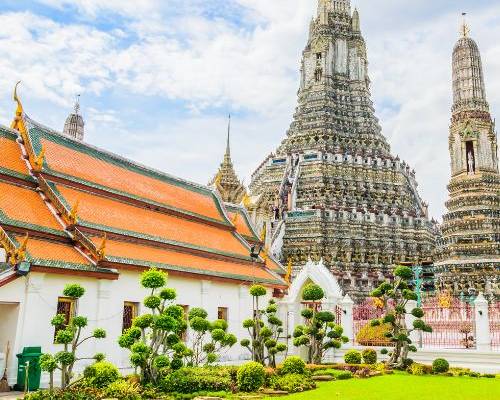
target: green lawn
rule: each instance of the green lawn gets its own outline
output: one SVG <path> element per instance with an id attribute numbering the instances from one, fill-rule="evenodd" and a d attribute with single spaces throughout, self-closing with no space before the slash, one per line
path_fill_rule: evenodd
<path id="1" fill-rule="evenodd" d="M 311 399 L 338 400 L 443 400 L 447 399 L 454 400 L 500 400 L 500 379 L 486 378 L 427 376 L 415 376 L 404 374 L 396 374 L 364 379 L 353 379 L 341 381 L 333 381 L 321 384 L 318 389 L 285 397 L 286 400 L 307 400 Z"/>

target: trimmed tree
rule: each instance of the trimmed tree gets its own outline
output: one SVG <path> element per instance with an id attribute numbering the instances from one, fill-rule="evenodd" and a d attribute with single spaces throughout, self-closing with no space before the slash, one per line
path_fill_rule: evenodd
<path id="1" fill-rule="evenodd" d="M 293 342 L 296 347 L 306 347 L 308 351 L 308 363 L 320 364 L 326 352 L 333 348 L 340 348 L 343 343 L 348 343 L 348 338 L 343 335 L 343 328 L 339 325 L 335 323 L 335 316 L 331 311 L 320 311 L 320 302 L 324 297 L 324 291 L 320 286 L 313 284 L 309 284 L 304 287 L 302 297 L 303 301 L 310 302 L 310 307 L 303 309 L 301 315 L 305 320 L 305 324 L 296 326 L 293 334 L 294 338 Z"/>
<path id="2" fill-rule="evenodd" d="M 56 328 L 55 344 L 63 345 L 63 350 L 53 355 L 49 354 L 43 354 L 40 361 L 40 366 L 42 370 L 48 372 L 50 377 L 49 385 L 51 390 L 53 389 L 53 380 L 55 370 L 61 370 L 61 387 L 66 388 L 70 383 L 73 376 L 73 369 L 76 362 L 80 360 L 89 359 L 102 360 L 105 356 L 99 353 L 92 357 L 77 357 L 78 346 L 90 339 L 101 339 L 106 337 L 106 331 L 97 327 L 89 336 L 83 336 L 83 330 L 88 326 L 88 321 L 86 317 L 75 314 L 67 323 L 65 314 L 58 314 L 51 320 L 51 324 Z M 63 295 L 75 301 L 81 298 L 85 293 L 85 289 L 81 286 L 77 284 L 68 284 L 63 291 Z"/>
<path id="3" fill-rule="evenodd" d="M 379 319 L 372 320 L 371 325 L 376 326 L 387 323 L 390 327 L 385 336 L 395 345 L 386 364 L 394 368 L 405 368 L 407 363 L 409 351 L 416 352 L 417 348 L 413 345 L 409 335 L 414 331 L 432 332 L 432 328 L 421 319 L 424 315 L 424 311 L 420 308 L 406 309 L 408 301 L 413 300 L 417 300 L 417 294 L 409 288 L 409 283 L 413 276 L 413 272 L 411 268 L 404 266 L 397 266 L 394 271 L 395 278 L 393 282 L 384 282 L 371 292 L 371 296 L 381 299 L 384 305 L 385 315 Z M 413 321 L 413 327 L 407 327 L 405 316 L 409 313 L 418 319 Z"/>
<path id="4" fill-rule="evenodd" d="M 218 360 L 220 352 L 231 347 L 238 341 L 235 334 L 227 333 L 228 325 L 225 320 L 218 320 L 211 322 L 207 320 L 208 313 L 203 308 L 194 308 L 189 311 L 188 318 L 189 326 L 193 332 L 192 349 L 191 354 L 187 357 L 189 365 L 198 366 L 202 364 L 210 365 Z"/>
<path id="5" fill-rule="evenodd" d="M 140 370 L 141 381 L 145 383 L 157 383 L 160 378 L 173 369 L 177 369 L 183 366 L 183 358 L 190 356 L 192 353 L 181 340 L 180 337 L 187 327 L 182 307 L 174 304 L 176 293 L 174 289 L 166 287 L 167 276 L 165 272 L 153 268 L 141 274 L 141 285 L 146 289 L 150 290 L 150 294 L 144 299 L 143 303 L 151 312 L 137 317 L 133 320 L 132 327 L 126 330 L 120 337 L 118 341 L 120 346 L 131 351 L 130 359 L 131 363 L 135 368 Z"/>
<path id="6" fill-rule="evenodd" d="M 267 364 L 272 367 L 276 367 L 276 355 L 286 350 L 287 347 L 285 343 L 280 342 L 284 337 L 283 322 L 277 317 L 278 308 L 274 300 L 269 300 L 267 307 L 261 311 L 258 298 L 266 295 L 267 291 L 262 285 L 254 285 L 250 288 L 250 292 L 253 302 L 253 318 L 247 319 L 243 321 L 243 327 L 247 329 L 251 339 L 245 339 L 241 340 L 240 344 L 251 352 L 253 361 L 257 362 L 263 365 Z"/>

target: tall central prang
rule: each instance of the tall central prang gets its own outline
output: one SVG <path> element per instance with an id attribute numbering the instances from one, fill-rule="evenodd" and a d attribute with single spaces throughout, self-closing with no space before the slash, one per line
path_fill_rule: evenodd
<path id="1" fill-rule="evenodd" d="M 350 1 L 319 0 L 317 14 L 310 24 L 308 41 L 302 56 L 298 105 L 286 137 L 274 153 L 268 156 L 253 174 L 250 186 L 251 196 L 244 200 L 258 226 L 265 230 L 269 251 L 291 266 L 295 274 L 310 258 L 316 261 L 322 260 L 337 278 L 345 291 L 360 299 L 380 282 L 389 277 L 393 265 L 399 262 L 420 262 L 430 257 L 435 245 L 435 225 L 428 220 L 427 207 L 418 194 L 414 171 L 404 162 L 390 154 L 390 147 L 382 133 L 370 96 L 370 84 L 366 46 L 360 27 L 360 17 L 357 10 L 351 11 Z"/>

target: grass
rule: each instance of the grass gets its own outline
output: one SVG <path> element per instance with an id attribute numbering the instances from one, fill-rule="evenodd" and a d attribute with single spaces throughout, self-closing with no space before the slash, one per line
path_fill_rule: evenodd
<path id="1" fill-rule="evenodd" d="M 415 376 L 402 373 L 365 379 L 353 379 L 341 381 L 333 381 L 321 384 L 316 390 L 285 396 L 285 400 L 365 400 L 407 400 L 411 399 L 420 400 L 500 400 L 500 379 L 486 378 L 456 377 L 432 376 Z"/>

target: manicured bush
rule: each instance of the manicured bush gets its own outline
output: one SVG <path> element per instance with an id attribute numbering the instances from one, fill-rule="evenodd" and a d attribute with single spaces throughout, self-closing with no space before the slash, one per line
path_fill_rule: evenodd
<path id="1" fill-rule="evenodd" d="M 121 400 L 142 400 L 141 393 L 141 389 L 139 384 L 127 381 L 122 379 L 123 380 L 118 380 L 108 385 L 104 392 L 107 397 L 111 398 L 115 398 Z"/>
<path id="2" fill-rule="evenodd" d="M 309 377 L 302 374 L 291 373 L 286 375 L 278 376 L 274 376 L 270 381 L 270 387 L 275 390 L 285 391 L 290 393 L 301 392 L 308 390 L 314 389 L 316 385 L 313 380 Z"/>
<path id="3" fill-rule="evenodd" d="M 118 380 L 120 376 L 118 369 L 112 363 L 105 361 L 101 361 L 90 365 L 86 367 L 83 374 L 86 379 L 86 381 L 90 386 L 98 388 L 104 388 L 114 382 Z"/>
<path id="4" fill-rule="evenodd" d="M 244 392 L 253 392 L 257 390 L 264 384 L 265 380 L 265 372 L 264 368 L 261 363 L 253 362 L 248 362 L 240 367 L 237 374 L 238 385 L 240 390 Z"/>
<path id="5" fill-rule="evenodd" d="M 189 357 L 192 353 L 180 339 L 181 335 L 185 332 L 187 325 L 182 307 L 174 304 L 175 290 L 166 287 L 168 274 L 160 270 L 153 268 L 141 273 L 141 284 L 150 294 L 144 300 L 143 305 L 151 311 L 134 319 L 131 328 L 127 329 L 118 339 L 119 346 L 130 350 L 130 363 L 139 371 L 141 378 L 141 383 L 145 384 L 150 383 L 157 384 L 169 371 L 178 369 L 183 366 L 185 358 Z"/>
<path id="6" fill-rule="evenodd" d="M 449 364 L 448 361 L 442 358 L 438 358 L 434 360 L 432 365 L 433 371 L 433 372 L 438 373 L 443 373 L 448 372 L 449 368 Z"/>
<path id="7" fill-rule="evenodd" d="M 376 364 L 377 362 L 377 353 L 375 350 L 371 349 L 364 349 L 361 354 L 362 354 L 363 362 L 366 364 Z"/>
<path id="8" fill-rule="evenodd" d="M 349 339 L 343 335 L 343 328 L 339 325 L 335 323 L 335 315 L 329 311 L 318 311 L 319 302 L 324 296 L 324 292 L 322 288 L 315 284 L 307 284 L 303 290 L 302 299 L 307 302 L 311 302 L 308 307 L 301 311 L 301 315 L 304 319 L 304 324 L 296 326 L 293 332 L 293 344 L 297 347 L 305 347 L 308 355 L 307 360 L 308 363 L 321 364 L 326 353 L 331 349 L 337 349 L 341 347 L 343 343 L 347 343 Z"/>
<path id="9" fill-rule="evenodd" d="M 371 296 L 377 298 L 387 313 L 381 318 L 378 318 L 371 321 L 371 326 L 375 326 L 385 323 L 390 324 L 390 330 L 385 335 L 392 343 L 394 347 L 387 362 L 388 366 L 398 369 L 406 369 L 411 363 L 407 362 L 409 352 L 414 352 L 418 349 L 412 345 L 410 334 L 415 331 L 432 332 L 432 327 L 428 325 L 421 319 L 417 319 L 412 326 L 407 326 L 405 316 L 411 313 L 415 318 L 420 318 L 424 316 L 423 310 L 419 308 L 415 308 L 410 312 L 406 310 L 406 305 L 409 300 L 417 300 L 418 296 L 416 292 L 410 289 L 411 280 L 413 276 L 413 270 L 407 266 L 397 266 L 393 272 L 395 279 L 391 282 L 384 282 L 371 292 Z"/>
<path id="10" fill-rule="evenodd" d="M 161 381 L 160 386 L 161 390 L 168 393 L 191 393 L 203 391 L 229 391 L 232 386 L 231 373 L 229 368 L 219 367 L 184 367 L 168 375 Z"/>
<path id="11" fill-rule="evenodd" d="M 305 363 L 300 357 L 296 356 L 290 356 L 285 359 L 285 360 L 282 366 L 281 371 L 282 374 L 304 374 L 306 370 L 306 365 Z"/>
<path id="12" fill-rule="evenodd" d="M 353 378 L 353 373 L 349 371 L 344 371 L 336 375 L 336 379 L 339 380 L 345 380 Z"/>
<path id="13" fill-rule="evenodd" d="M 362 360 L 362 356 L 360 352 L 356 350 L 352 349 L 354 350 L 350 350 L 345 353 L 344 358 L 345 363 L 350 364 L 361 364 Z"/>

